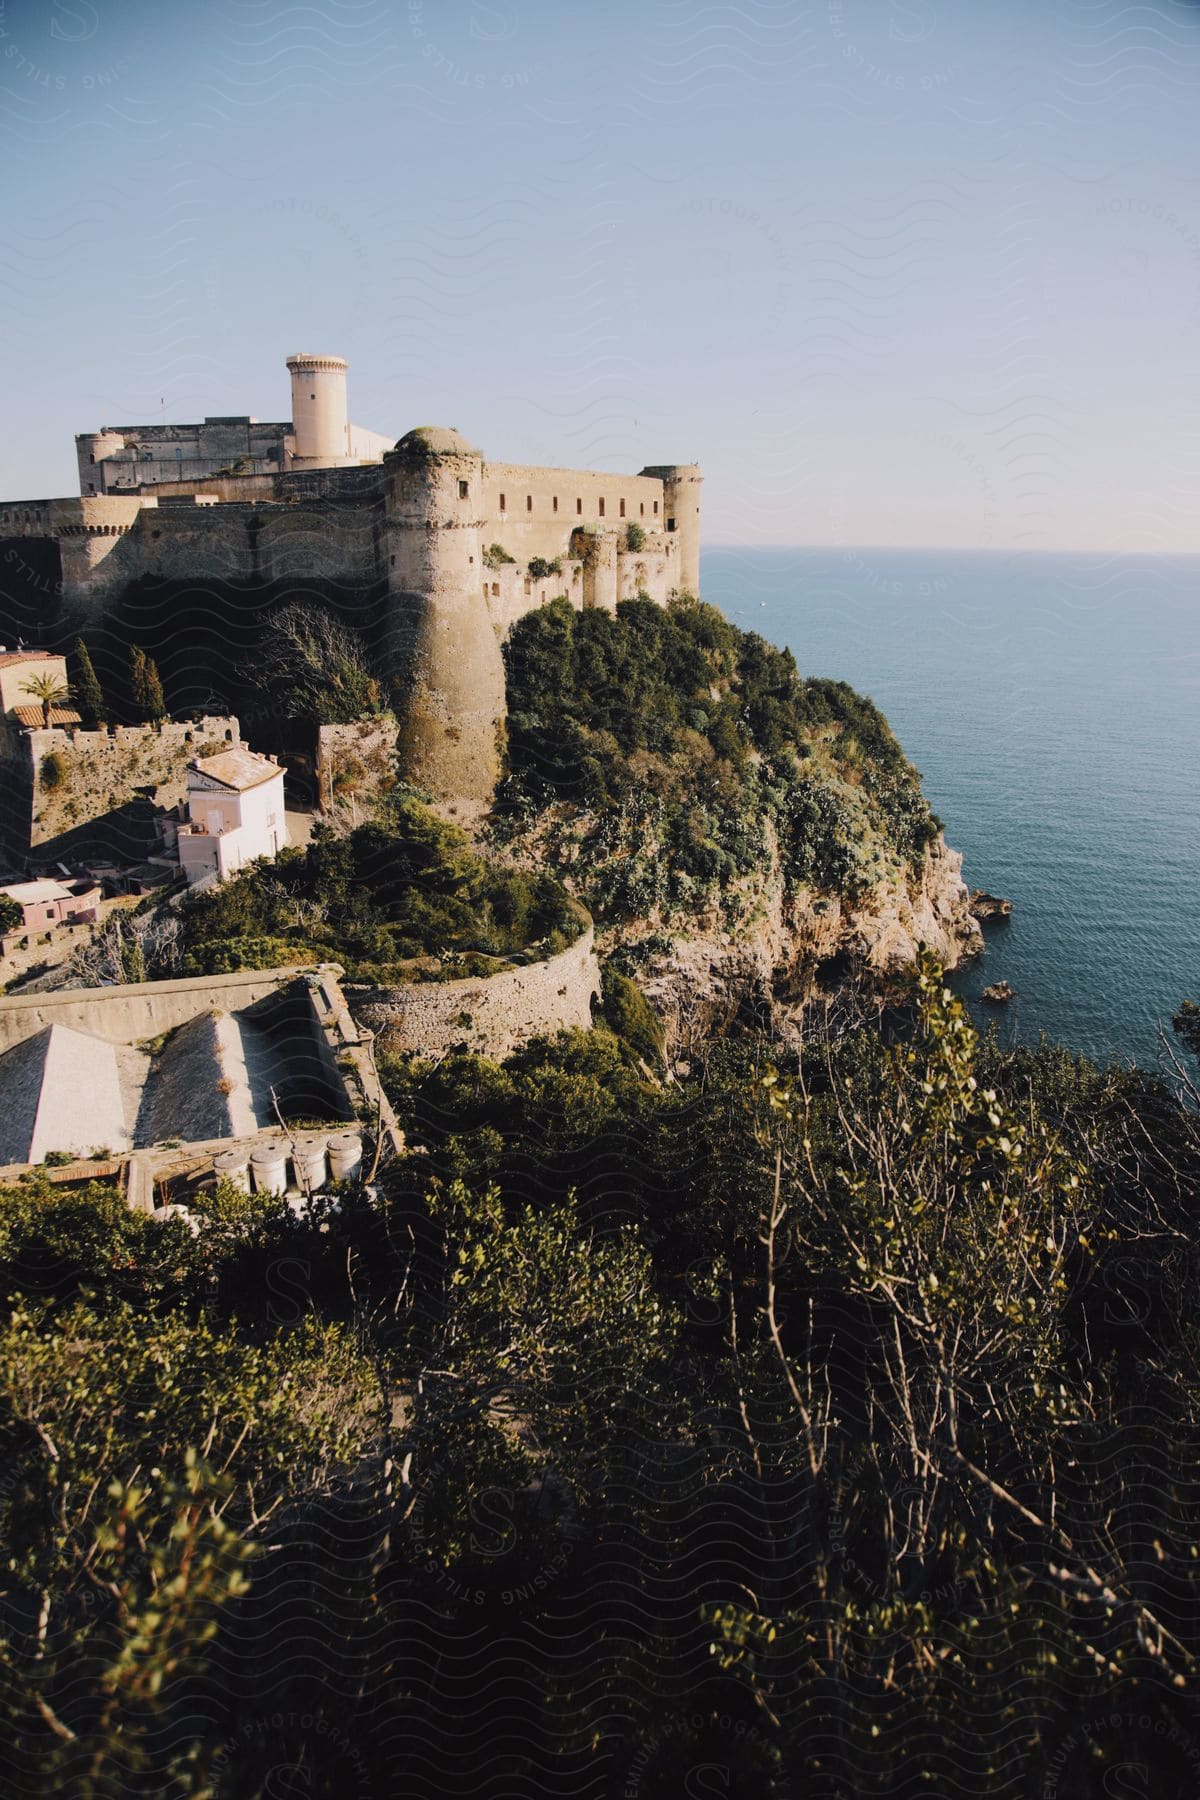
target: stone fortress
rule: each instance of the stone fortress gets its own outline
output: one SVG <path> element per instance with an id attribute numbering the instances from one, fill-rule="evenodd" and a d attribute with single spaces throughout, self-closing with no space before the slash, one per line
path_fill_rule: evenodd
<path id="1" fill-rule="evenodd" d="M 63 601 L 83 627 L 137 579 L 262 584 L 314 578 L 385 594 L 389 642 L 404 659 L 411 697 L 399 733 L 410 776 L 440 801 L 469 810 L 486 804 L 499 773 L 505 706 L 501 641 L 520 615 L 561 594 L 575 606 L 614 609 L 619 600 L 642 594 L 664 604 L 673 591 L 699 591 L 700 471 L 696 465 L 654 465 L 633 476 L 490 462 L 456 430 L 430 426 L 409 431 L 395 443 L 348 422 L 345 360 L 331 356 L 290 356 L 292 421 L 265 425 L 247 417 L 207 418 L 201 425 L 115 426 L 76 439 L 81 497 L 0 503 L 0 541 L 49 540 L 58 550 Z"/>

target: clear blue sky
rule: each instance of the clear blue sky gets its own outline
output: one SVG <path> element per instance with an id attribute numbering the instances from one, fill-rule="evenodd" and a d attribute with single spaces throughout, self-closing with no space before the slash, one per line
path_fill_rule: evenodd
<path id="1" fill-rule="evenodd" d="M 222 413 L 288 416 L 287 353 L 300 350 L 346 354 L 355 421 L 397 435 L 418 422 L 456 424 L 493 457 L 625 469 L 672 459 L 704 463 L 707 541 L 1200 549 L 1200 3 L 1112 0 L 655 0 L 584 7 L 564 0 L 194 0 L 0 0 L 0 317 L 4 371 L 0 498 L 74 493 L 73 433 L 84 428 Z"/>

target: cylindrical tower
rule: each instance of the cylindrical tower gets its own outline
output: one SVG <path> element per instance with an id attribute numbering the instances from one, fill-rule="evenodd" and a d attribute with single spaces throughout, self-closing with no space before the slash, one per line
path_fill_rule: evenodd
<path id="1" fill-rule="evenodd" d="M 489 803 L 499 774 L 506 707 L 504 666 L 486 595 L 481 536 L 483 513 L 482 456 L 457 431 L 426 426 L 407 433 L 384 460 L 392 642 L 395 665 L 407 692 L 398 742 L 408 777 L 449 808 L 471 815 Z"/>
<path id="2" fill-rule="evenodd" d="M 678 588 L 698 596 L 700 580 L 700 487 L 702 476 L 699 465 L 661 465 L 643 468 L 641 474 L 662 480 L 664 487 L 665 525 L 667 530 L 676 534 L 679 553 Z"/>
<path id="3" fill-rule="evenodd" d="M 292 419 L 295 442 L 294 456 L 297 461 L 336 462 L 350 455 L 346 378 L 348 363 L 340 357 L 296 354 L 287 359 L 292 391 Z"/>
<path id="4" fill-rule="evenodd" d="M 125 447 L 125 438 L 118 433 L 106 429 L 99 432 L 76 435 L 77 458 L 81 495 L 86 496 L 105 492 L 104 458 L 117 453 Z"/>

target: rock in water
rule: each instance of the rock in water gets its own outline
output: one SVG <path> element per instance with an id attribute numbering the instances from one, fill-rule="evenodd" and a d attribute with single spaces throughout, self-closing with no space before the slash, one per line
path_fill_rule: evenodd
<path id="1" fill-rule="evenodd" d="M 989 985 L 983 990 L 981 998 L 986 1002 L 997 1004 L 1006 1004 L 1015 998 L 1015 991 L 1006 980 L 1000 980 Z"/>
<path id="2" fill-rule="evenodd" d="M 994 895 L 982 889 L 972 890 L 970 898 L 970 911 L 977 920 L 984 920 L 1011 915 L 1013 909 L 1011 901 Z"/>

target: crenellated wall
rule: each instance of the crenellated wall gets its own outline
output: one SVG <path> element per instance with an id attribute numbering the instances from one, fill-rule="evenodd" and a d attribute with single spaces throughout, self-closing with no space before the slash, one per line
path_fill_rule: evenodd
<path id="1" fill-rule="evenodd" d="M 133 799 L 138 789 L 153 788 L 157 804 L 169 809 L 187 798 L 186 769 L 190 759 L 240 742 L 239 722 L 235 716 L 205 716 L 199 719 L 89 731 L 66 728 L 38 729 L 22 733 L 11 742 L 17 760 L 24 764 L 33 795 L 28 844 L 33 848 L 111 813 Z M 49 756 L 54 756 L 55 785 L 48 785 L 45 773 Z"/>

